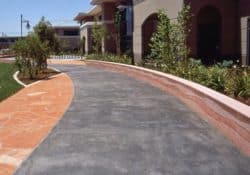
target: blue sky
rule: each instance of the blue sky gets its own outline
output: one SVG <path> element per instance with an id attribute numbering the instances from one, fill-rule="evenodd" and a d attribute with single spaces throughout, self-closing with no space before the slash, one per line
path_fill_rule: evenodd
<path id="1" fill-rule="evenodd" d="M 23 14 L 24 18 L 30 21 L 31 27 L 34 27 L 38 22 L 42 16 L 45 16 L 47 20 L 51 21 L 52 24 L 61 24 L 59 25 L 66 24 L 72 24 L 71 20 L 72 20 L 77 13 L 89 10 L 91 8 L 89 0 L 0 0 L 0 4 L 1 8 L 0 13 L 0 37 L 3 31 L 5 34 L 13 36 L 13 35 L 18 36 L 20 35 L 20 15 Z M 25 28 L 24 30 L 25 34 L 27 31 Z"/>

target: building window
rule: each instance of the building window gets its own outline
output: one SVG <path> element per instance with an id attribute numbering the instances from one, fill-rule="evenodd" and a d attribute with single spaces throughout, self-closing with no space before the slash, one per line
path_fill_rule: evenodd
<path id="1" fill-rule="evenodd" d="M 75 36 L 79 35 L 79 32 L 76 30 L 65 30 L 64 32 L 64 36 Z"/>
<path id="2" fill-rule="evenodd" d="M 128 6 L 126 9 L 126 19 L 127 23 L 126 28 L 127 26 L 127 33 L 126 31 L 127 36 L 132 36 L 132 29 L 133 21 L 132 6 Z"/>
<path id="3" fill-rule="evenodd" d="M 98 21 L 102 21 L 103 18 L 102 15 L 99 15 L 98 17 Z"/>

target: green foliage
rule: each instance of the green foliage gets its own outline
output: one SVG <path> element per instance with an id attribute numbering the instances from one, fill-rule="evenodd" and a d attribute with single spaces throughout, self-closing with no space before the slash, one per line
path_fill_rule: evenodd
<path id="1" fill-rule="evenodd" d="M 10 96 L 16 92 L 20 89 L 23 87 L 17 83 L 13 78 L 13 74 L 17 71 L 17 67 L 14 64 L 0 63 L 0 97 L 0 102 Z"/>
<path id="2" fill-rule="evenodd" d="M 190 50 L 187 46 L 186 42 L 188 35 L 191 30 L 190 29 L 189 23 L 191 18 L 190 7 L 191 6 L 184 6 L 182 10 L 180 11 L 176 20 L 170 20 L 166 14 L 166 12 L 162 10 L 158 12 L 158 18 L 159 22 L 157 27 L 157 31 L 152 35 L 150 46 L 151 50 L 151 54 L 149 56 L 150 59 L 154 59 L 155 63 L 156 61 L 159 67 L 163 64 L 166 70 L 170 71 L 173 66 L 179 61 L 183 60 L 187 60 Z"/>
<path id="3" fill-rule="evenodd" d="M 239 97 L 245 99 L 245 100 L 250 99 L 250 75 L 248 71 L 248 68 L 244 67 L 242 68 L 236 66 L 229 70 L 230 77 L 227 82 L 227 86 L 226 91 L 227 94 L 232 95 L 235 97 Z"/>
<path id="4" fill-rule="evenodd" d="M 115 23 L 115 35 L 116 47 L 116 51 L 117 55 L 121 55 L 121 20 L 122 22 L 121 16 L 122 18 L 120 10 L 117 10 L 115 14 L 114 25 Z"/>
<path id="5" fill-rule="evenodd" d="M 99 54 L 101 53 L 102 45 L 102 43 L 107 34 L 107 32 L 106 27 L 102 25 L 98 25 L 97 21 L 96 19 L 92 29 L 93 45 L 93 47 L 94 53 Z"/>
<path id="6" fill-rule="evenodd" d="M 80 50 L 81 55 L 84 55 L 85 53 L 85 46 L 86 38 L 83 36 L 80 41 L 80 48 L 79 46 Z"/>
<path id="7" fill-rule="evenodd" d="M 207 68 L 203 65 L 202 64 L 200 60 L 193 59 L 189 59 L 187 63 L 185 62 L 177 62 L 177 66 L 175 66 L 173 70 L 170 73 L 174 74 L 183 78 L 197 82 L 203 85 L 205 85 L 207 84 L 208 76 Z"/>
<path id="8" fill-rule="evenodd" d="M 119 56 L 111 54 L 106 54 L 100 55 L 94 54 L 90 54 L 89 56 L 88 54 L 86 58 L 90 60 L 98 60 L 102 61 L 113 62 L 127 64 L 131 64 L 132 58 L 128 57 L 130 56 L 125 55 Z"/>
<path id="9" fill-rule="evenodd" d="M 163 63 L 160 68 L 156 63 L 153 62 L 149 63 L 145 63 L 144 66 L 152 69 L 156 69 L 163 72 L 170 73 L 189 80 L 193 81 L 210 88 L 222 93 L 232 96 L 236 98 L 244 99 L 245 102 L 250 101 L 250 71 L 248 67 L 243 67 L 235 66 L 231 68 L 231 61 L 224 61 L 215 65 L 208 67 L 202 65 L 201 60 L 189 59 L 187 62 L 176 62 L 175 66 L 171 67 L 171 69 L 165 69 L 165 65 Z"/>
<path id="10" fill-rule="evenodd" d="M 232 67 L 233 63 L 233 61 L 229 60 L 223 60 L 222 63 L 217 63 L 218 66 L 223 68 L 227 68 Z"/>
<path id="11" fill-rule="evenodd" d="M 38 36 L 37 35 L 32 33 L 28 35 L 25 39 L 18 40 L 12 47 L 12 49 L 16 56 L 16 64 L 20 72 L 28 75 L 30 79 L 34 79 L 38 72 L 47 69 L 47 59 L 49 56 L 49 50 L 46 44 L 41 42 Z"/>
<path id="12" fill-rule="evenodd" d="M 184 78 L 201 84 L 220 92 L 228 94 L 228 95 L 249 100 L 250 96 L 250 76 L 249 71 L 245 68 L 237 67 L 232 69 L 233 61 L 224 61 L 215 65 L 209 67 L 205 67 L 200 60 L 188 59 L 188 57 L 190 50 L 187 46 L 187 38 L 190 31 L 190 20 L 192 16 L 190 12 L 190 6 L 184 6 L 182 10 L 180 11 L 176 20 L 170 20 L 164 11 L 159 11 L 158 16 L 159 23 L 158 24 L 157 30 L 153 35 L 150 42 L 151 53 L 146 61 L 145 65 L 167 73 L 170 73 Z"/>
<path id="13" fill-rule="evenodd" d="M 226 86 L 226 82 L 228 79 L 228 73 L 226 69 L 219 67 L 221 66 L 215 65 L 209 68 L 208 69 L 208 75 L 207 84 L 206 82 L 207 87 L 209 87 L 217 91 L 224 93 L 225 91 Z"/>
<path id="14" fill-rule="evenodd" d="M 50 22 L 45 20 L 45 17 L 42 17 L 39 23 L 34 27 L 34 31 L 38 36 L 42 43 L 46 43 L 49 48 L 51 52 L 53 52 L 58 53 L 60 50 L 60 43 L 56 35 L 55 31 Z"/>
<path id="15" fill-rule="evenodd" d="M 172 29 L 173 33 L 172 37 L 171 37 L 174 42 L 173 43 L 173 51 L 177 51 L 175 57 L 185 61 L 186 60 L 188 59 L 188 56 L 190 52 L 190 50 L 187 45 L 187 38 L 189 34 L 191 31 L 191 27 L 190 22 L 192 17 L 191 10 L 191 6 L 189 5 L 185 5 L 182 10 L 178 13 L 177 22 L 174 22 Z"/>
<path id="16" fill-rule="evenodd" d="M 170 60 L 167 60 L 170 58 L 171 60 L 170 54 L 171 56 L 170 47 L 170 37 L 169 35 L 171 26 L 170 24 L 170 20 L 164 12 L 165 11 L 159 11 L 158 16 L 159 22 L 157 28 L 157 32 L 154 33 L 151 39 L 150 47 L 151 49 L 151 54 L 149 58 L 152 59 L 153 59 L 159 64 Z"/>

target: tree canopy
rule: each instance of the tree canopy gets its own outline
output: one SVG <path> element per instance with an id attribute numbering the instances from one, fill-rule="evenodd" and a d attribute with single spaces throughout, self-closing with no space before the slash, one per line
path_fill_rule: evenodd
<path id="1" fill-rule="evenodd" d="M 60 48 L 60 46 L 58 38 L 56 37 L 56 33 L 50 22 L 45 19 L 45 17 L 42 17 L 38 24 L 34 27 L 34 31 L 38 36 L 41 42 L 44 43 L 49 47 L 51 52 L 59 52 Z"/>

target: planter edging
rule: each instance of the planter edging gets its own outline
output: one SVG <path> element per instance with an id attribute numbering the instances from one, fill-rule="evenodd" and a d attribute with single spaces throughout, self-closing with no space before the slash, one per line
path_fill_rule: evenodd
<path id="1" fill-rule="evenodd" d="M 17 83 L 21 85 L 25 88 L 32 86 L 42 81 L 44 80 L 39 80 L 34 82 L 30 84 L 26 84 L 21 81 L 18 77 L 18 74 L 21 72 L 18 71 L 14 73 L 13 78 Z M 61 73 L 61 71 L 53 67 L 49 66 L 47 67 L 51 69 L 52 69 L 57 72 L 60 73 Z M 49 76 L 52 78 L 57 76 L 59 75 L 52 75 L 54 76 Z"/>

